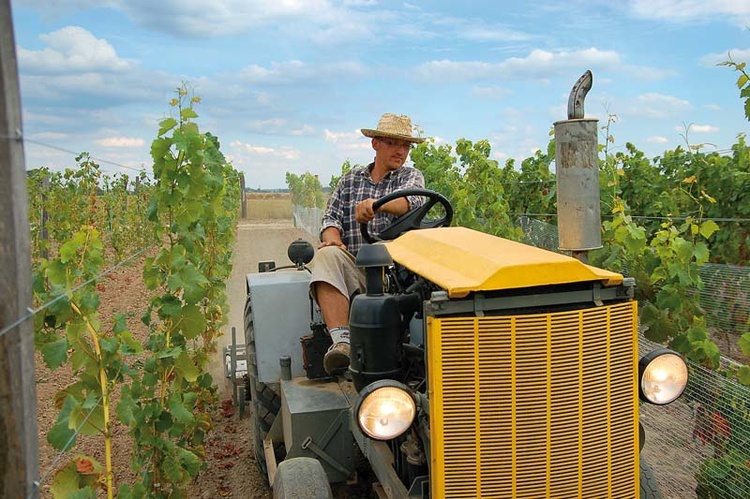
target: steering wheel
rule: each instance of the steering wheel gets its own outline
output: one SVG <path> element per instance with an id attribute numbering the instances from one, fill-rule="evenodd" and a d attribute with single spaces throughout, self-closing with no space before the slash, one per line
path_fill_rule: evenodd
<path id="1" fill-rule="evenodd" d="M 368 223 L 360 223 L 361 235 L 367 243 L 373 243 L 379 241 L 392 240 L 407 231 L 414 229 L 434 228 L 444 226 L 449 226 L 453 217 L 453 208 L 448 199 L 440 193 L 425 189 L 415 188 L 394 191 L 380 198 L 374 202 L 372 207 L 375 212 L 385 204 L 393 200 L 409 196 L 420 196 L 429 198 L 424 204 L 413 208 L 393 221 L 377 235 L 370 235 L 368 228 Z M 446 215 L 436 220 L 423 221 L 424 217 L 435 204 L 442 204 Z"/>

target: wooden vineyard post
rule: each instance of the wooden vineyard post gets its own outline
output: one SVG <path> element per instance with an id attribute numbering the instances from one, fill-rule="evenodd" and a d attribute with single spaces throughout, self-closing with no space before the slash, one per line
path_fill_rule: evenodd
<path id="1" fill-rule="evenodd" d="M 243 173 L 240 173 L 240 178 L 241 200 L 241 218 L 246 220 L 247 216 L 247 198 L 245 190 L 245 178 Z"/>
<path id="2" fill-rule="evenodd" d="M 31 306 L 31 269 L 26 177 L 21 136 L 22 129 L 18 78 L 10 0 L 0 0 L 0 497 L 37 497 L 36 482 L 38 475 L 37 420 L 32 320 L 23 320 Z"/>
<path id="3" fill-rule="evenodd" d="M 46 207 L 47 195 L 50 183 L 49 177 L 45 176 L 42 181 L 41 193 L 42 197 L 40 220 L 40 232 L 41 246 L 43 249 L 40 254 L 41 258 L 46 259 L 49 257 L 48 252 L 48 245 L 49 235 L 47 226 L 49 219 L 49 214 Z"/>

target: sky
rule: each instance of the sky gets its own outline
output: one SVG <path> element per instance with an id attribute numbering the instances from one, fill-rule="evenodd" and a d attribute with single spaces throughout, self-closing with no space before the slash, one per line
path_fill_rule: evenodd
<path id="1" fill-rule="evenodd" d="M 286 173 L 316 173 L 325 186 L 346 161 L 364 165 L 373 160 L 372 144 L 358 130 L 376 127 L 382 113 L 407 114 L 422 135 L 441 145 L 454 145 L 458 139 L 490 141 L 493 159 L 520 161 L 547 147 L 553 122 L 567 119 L 567 101 L 573 85 L 586 70 L 593 71 L 593 86 L 585 100 L 585 117 L 597 119 L 603 129 L 609 122 L 610 152 L 622 151 L 629 141 L 651 159 L 677 147 L 702 146 L 701 151 L 726 153 L 749 128 L 736 84 L 739 73 L 718 64 L 729 59 L 750 63 L 750 0 L 547 0 L 523 1 L 239 0 L 11 0 L 20 81 L 26 168 L 46 167 L 57 170 L 75 166 L 75 154 L 86 151 L 100 162 L 103 172 L 135 174 L 135 170 L 151 171 L 150 146 L 158 131 L 158 122 L 174 113 L 169 102 L 184 82 L 202 101 L 196 105 L 200 130 L 218 136 L 224 156 L 245 176 L 248 188 L 286 188 Z"/>

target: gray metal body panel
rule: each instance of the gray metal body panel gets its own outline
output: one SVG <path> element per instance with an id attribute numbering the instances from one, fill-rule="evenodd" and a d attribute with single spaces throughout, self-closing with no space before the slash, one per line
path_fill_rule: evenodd
<path id="1" fill-rule="evenodd" d="M 265 383 L 275 383 L 279 381 L 281 373 L 279 360 L 281 356 L 289 355 L 292 361 L 292 376 L 304 375 L 300 337 L 310 334 L 310 320 L 321 321 L 319 309 L 315 305 L 312 319 L 309 291 L 310 272 L 290 269 L 273 272 L 247 274 L 247 288 L 252 310 L 253 327 L 255 339 L 255 353 L 258 370 L 258 381 Z"/>
<path id="2" fill-rule="evenodd" d="M 354 471 L 354 441 L 350 427 L 350 417 L 351 395 L 346 394 L 336 381 L 309 380 L 305 377 L 298 377 L 291 380 L 282 380 L 280 384 L 281 404 L 284 443 L 286 448 L 286 459 L 297 457 L 309 457 L 319 459 L 330 482 L 339 482 L 348 479 Z"/>

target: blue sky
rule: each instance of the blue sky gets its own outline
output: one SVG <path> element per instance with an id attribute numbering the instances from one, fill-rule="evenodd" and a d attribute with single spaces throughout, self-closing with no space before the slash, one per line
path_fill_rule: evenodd
<path id="1" fill-rule="evenodd" d="M 110 163 L 151 170 L 149 148 L 176 88 L 186 81 L 203 100 L 197 107 L 200 128 L 220 137 L 223 152 L 246 177 L 248 187 L 285 188 L 285 173 L 314 172 L 325 186 L 346 159 L 366 165 L 373 157 L 370 141 L 359 133 L 360 128 L 375 128 L 382 112 L 408 114 L 425 135 L 440 144 L 453 144 L 460 138 L 491 141 L 493 160 L 523 159 L 546 147 L 552 122 L 566 119 L 567 98 L 574 83 L 587 68 L 593 72 L 595 83 L 586 100 L 586 118 L 598 118 L 603 127 L 609 114 L 616 117 L 611 127 L 615 151 L 630 141 L 650 158 L 679 146 L 705 144 L 704 150 L 726 152 L 749 127 L 745 121 L 734 70 L 716 65 L 729 57 L 750 63 L 750 0 L 627 0 L 453 1 L 407 2 L 364 0 L 11 0 L 21 85 L 27 168 L 46 166 L 56 169 L 74 166 L 74 156 L 54 148 L 87 152 L 101 160 L 104 171 L 135 173 Z"/>

